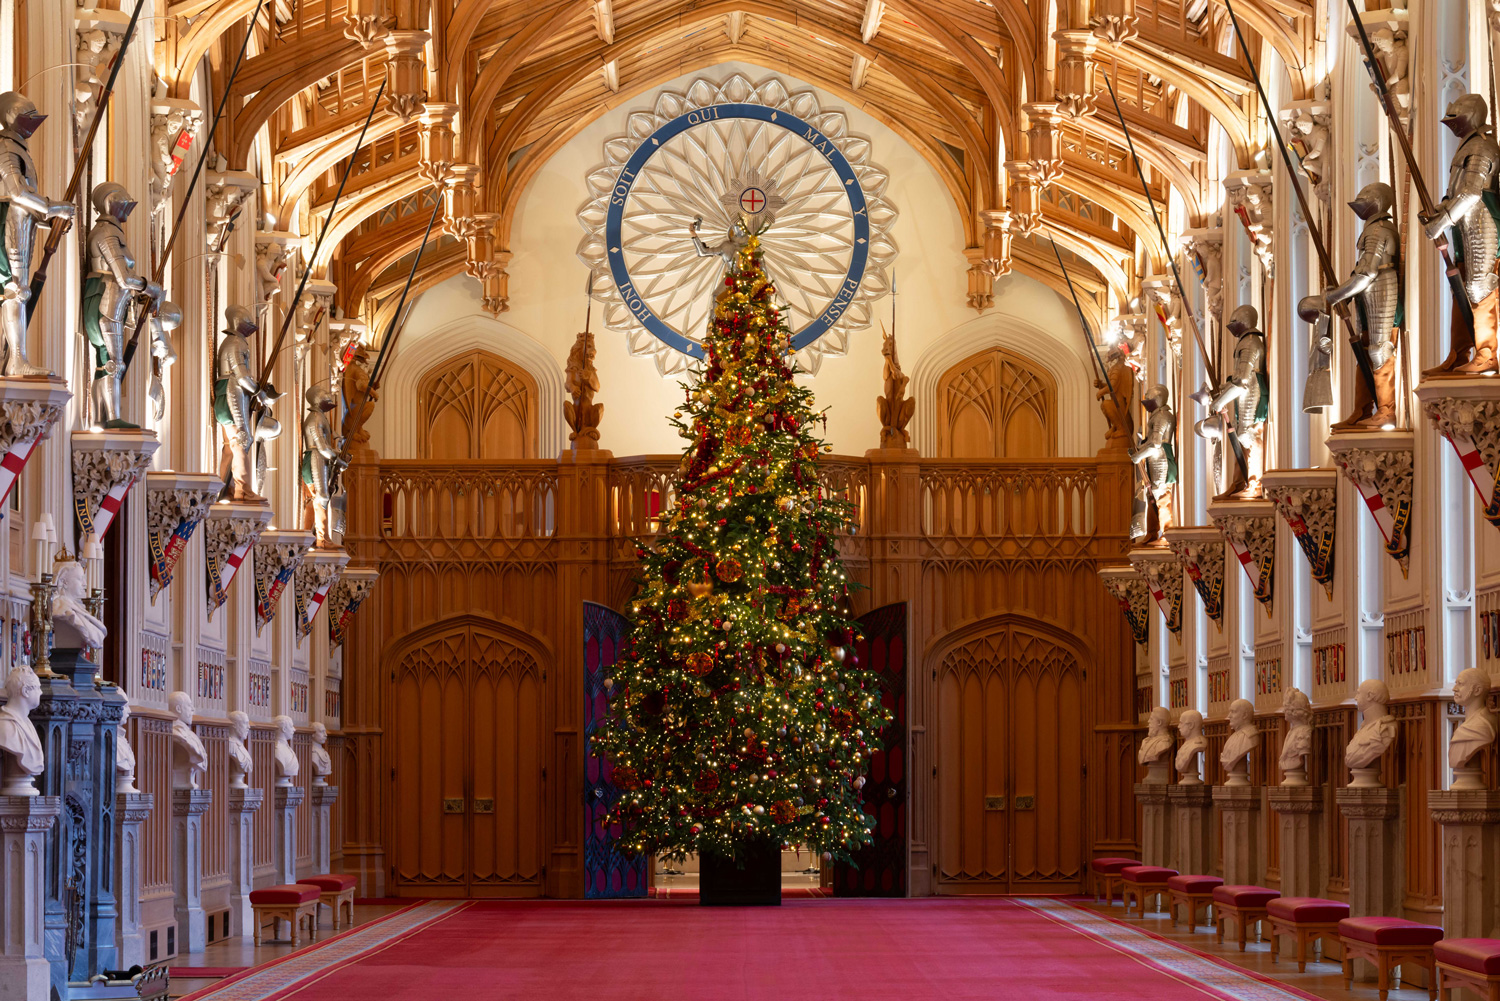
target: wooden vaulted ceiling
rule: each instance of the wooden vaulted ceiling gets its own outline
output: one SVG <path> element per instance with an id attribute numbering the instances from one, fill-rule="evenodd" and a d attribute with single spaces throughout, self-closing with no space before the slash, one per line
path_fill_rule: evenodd
<path id="1" fill-rule="evenodd" d="M 747 63 L 818 85 L 890 127 L 920 152 L 943 180 L 964 224 L 970 259 L 993 255 L 994 211 L 1008 207 L 1019 218 L 1038 211 L 1062 244 L 1093 267 L 1092 285 L 1127 292 L 1137 266 L 1137 243 L 1160 262 L 1160 247 L 1104 83 L 1106 73 L 1117 91 L 1158 201 L 1175 188 L 1195 224 L 1205 205 L 1208 121 L 1217 120 L 1245 168 L 1259 145 L 1249 75 L 1232 52 L 1222 0 L 270 0 L 233 90 L 218 145 L 232 168 L 259 167 L 275 217 L 307 233 L 323 225 L 344 164 L 352 153 L 356 163 L 335 217 L 327 265 L 346 312 L 355 313 L 404 275 L 439 190 L 423 107 L 454 106 L 450 159 L 472 165 L 472 197 L 449 199 L 445 238 L 423 258 L 423 286 L 465 269 L 476 274 L 475 254 L 508 258 L 511 222 L 531 178 L 563 145 L 600 115 L 673 78 L 728 61 Z M 233 60 L 255 0 L 183 0 L 172 5 L 159 70 L 178 96 L 188 96 L 198 58 L 208 54 L 216 86 Z M 1235 0 L 1236 13 L 1277 51 L 1291 74 L 1293 98 L 1307 93 L 1311 0 Z M 1005 256 L 1056 285 L 1050 251 L 1022 217 Z M 383 80 L 387 90 L 357 154 L 355 140 Z M 465 242 L 455 211 L 479 219 L 485 236 Z M 1028 161 L 1049 170 L 1028 179 Z"/>

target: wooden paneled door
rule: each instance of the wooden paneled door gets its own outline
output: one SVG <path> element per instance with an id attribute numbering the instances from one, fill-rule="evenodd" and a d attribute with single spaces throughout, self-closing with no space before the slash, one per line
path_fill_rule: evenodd
<path id="1" fill-rule="evenodd" d="M 398 895 L 438 897 L 538 896 L 542 892 L 544 787 L 543 783 L 542 672 L 534 654 L 496 622 L 468 616 L 437 624 L 399 645 L 392 662 L 393 880 Z"/>
<path id="2" fill-rule="evenodd" d="M 1084 736 L 1086 723 L 1079 658 L 1063 638 L 1031 620 L 1008 618 L 971 631 L 940 653 L 936 664 L 938 817 L 937 892 L 942 893 L 1042 893 L 1081 892 L 1084 854 Z"/>

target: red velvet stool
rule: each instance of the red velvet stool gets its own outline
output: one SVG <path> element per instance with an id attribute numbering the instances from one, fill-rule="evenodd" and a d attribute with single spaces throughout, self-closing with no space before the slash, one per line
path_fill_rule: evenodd
<path id="1" fill-rule="evenodd" d="M 1267 903 L 1267 916 L 1271 925 L 1273 962 L 1279 961 L 1280 934 L 1292 935 L 1296 941 L 1296 956 L 1300 973 L 1305 971 L 1308 947 L 1312 942 L 1336 936 L 1339 930 L 1339 923 L 1349 917 L 1349 905 L 1334 900 L 1306 897 L 1279 897 Z"/>
<path id="2" fill-rule="evenodd" d="M 1216 943 L 1222 944 L 1224 936 L 1225 921 L 1233 920 L 1237 925 L 1239 950 L 1245 952 L 1248 929 L 1265 918 L 1267 904 L 1280 896 L 1279 891 L 1256 885 L 1232 884 L 1216 887 L 1211 894 L 1214 907 L 1214 921 L 1216 928 Z"/>
<path id="3" fill-rule="evenodd" d="M 1408 962 L 1422 966 L 1430 974 L 1429 999 L 1437 997 L 1434 944 L 1443 938 L 1443 928 L 1394 917 L 1367 916 L 1345 918 L 1338 923 L 1339 938 L 1343 946 L 1343 972 L 1346 991 L 1353 982 L 1354 959 L 1361 958 L 1368 960 L 1378 968 L 1378 986 L 1380 1001 L 1387 1001 L 1392 969 Z M 1402 980 L 1406 979 L 1403 967 Z"/>
<path id="4" fill-rule="evenodd" d="M 1121 872 L 1122 881 L 1122 897 L 1128 916 L 1131 908 L 1130 898 L 1134 897 L 1143 919 L 1146 912 L 1146 901 L 1150 896 L 1158 899 L 1167 892 L 1167 882 L 1171 877 L 1179 875 L 1177 870 L 1164 867 L 1138 865 L 1124 868 Z"/>
<path id="5" fill-rule="evenodd" d="M 259 946 L 262 942 L 262 931 L 266 921 L 271 921 L 273 938 L 278 930 L 277 921 L 286 920 L 291 924 L 291 940 L 294 947 L 300 945 L 301 923 L 306 920 L 310 940 L 317 938 L 317 917 L 320 895 L 319 887 L 302 884 L 287 884 L 253 890 L 250 895 L 254 928 L 254 945 Z"/>
<path id="6" fill-rule="evenodd" d="M 1457 938 L 1437 941 L 1433 947 L 1438 970 L 1439 985 L 1444 1001 L 1452 1001 L 1454 988 L 1468 988 L 1487 1001 L 1500 1001 L 1500 939 L 1478 938 Z"/>
<path id="7" fill-rule="evenodd" d="M 1120 890 L 1122 870 L 1128 867 L 1142 865 L 1139 860 L 1120 857 L 1103 857 L 1091 859 L 1090 866 L 1095 878 L 1095 900 L 1099 900 L 1099 890 L 1101 885 L 1108 901 L 1112 907 L 1114 897 Z"/>
<path id="8" fill-rule="evenodd" d="M 320 891 L 319 905 L 328 905 L 333 913 L 333 925 L 335 932 L 339 929 L 341 916 L 347 908 L 348 924 L 353 925 L 353 908 L 356 880 L 355 876 L 339 873 L 329 873 L 299 878 L 298 885 L 310 885 L 318 887 Z"/>
<path id="9" fill-rule="evenodd" d="M 1212 903 L 1214 890 L 1223 885 L 1223 880 L 1217 876 L 1184 874 L 1170 877 L 1167 882 L 1167 888 L 1171 898 L 1171 919 L 1173 928 L 1177 925 L 1178 905 L 1186 906 L 1187 910 L 1189 930 L 1196 931 L 1198 910 Z"/>

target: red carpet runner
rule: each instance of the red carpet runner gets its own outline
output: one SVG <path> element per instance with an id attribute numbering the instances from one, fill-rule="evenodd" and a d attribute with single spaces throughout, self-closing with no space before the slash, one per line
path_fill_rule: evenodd
<path id="1" fill-rule="evenodd" d="M 355 946 L 360 928 L 321 961 L 316 947 L 267 970 L 193 995 L 196 1001 L 423 1001 L 431 999 L 582 1001 L 666 1000 L 675 1001 L 881 1001 L 885 999 L 1110 999 L 1114 1001 L 1286 1001 L 1310 997 L 1058 900 L 928 898 L 917 900 L 791 900 L 777 909 L 703 909 L 687 901 L 575 902 L 481 902 L 445 907 L 395 933 L 376 934 L 363 950 Z"/>

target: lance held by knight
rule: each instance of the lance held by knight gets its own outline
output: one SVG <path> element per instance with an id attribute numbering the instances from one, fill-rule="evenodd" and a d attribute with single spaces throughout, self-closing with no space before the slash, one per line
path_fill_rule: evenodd
<path id="1" fill-rule="evenodd" d="M 1427 377 L 1456 377 L 1496 373 L 1500 368 L 1496 355 L 1497 303 L 1500 299 L 1500 277 L 1496 273 L 1497 254 L 1500 250 L 1500 190 L 1497 186 L 1497 175 L 1500 171 L 1500 149 L 1487 127 L 1488 108 L 1483 96 L 1468 93 L 1449 104 L 1442 122 L 1461 142 L 1450 164 L 1448 191 L 1441 202 L 1420 216 L 1427 238 L 1435 240 L 1451 227 L 1462 285 L 1473 314 L 1472 332 L 1463 321 L 1458 308 L 1453 311 L 1450 354 L 1440 366 L 1423 373 Z"/>
<path id="2" fill-rule="evenodd" d="M 1397 332 L 1401 322 L 1401 283 L 1399 271 L 1399 235 L 1390 214 L 1395 201 L 1394 190 L 1384 182 L 1368 183 L 1347 205 L 1365 223 L 1357 241 L 1358 257 L 1347 280 L 1322 292 L 1326 310 L 1341 302 L 1352 301 L 1354 330 L 1365 346 L 1374 378 L 1374 398 L 1362 380 L 1356 380 L 1354 404 L 1348 417 L 1332 425 L 1332 431 L 1393 429 L 1396 421 L 1396 374 Z"/>
<path id="3" fill-rule="evenodd" d="M 3 235 L 4 254 L 0 256 L 0 334 L 3 338 L 4 359 L 3 374 L 10 377 L 49 376 L 47 369 L 30 363 L 26 348 L 27 317 L 30 307 L 33 258 L 39 226 L 69 226 L 76 212 L 72 202 L 51 200 L 39 194 L 36 186 L 37 172 L 27 143 L 46 118 L 27 97 L 13 91 L 0 94 L 0 231 Z"/>

